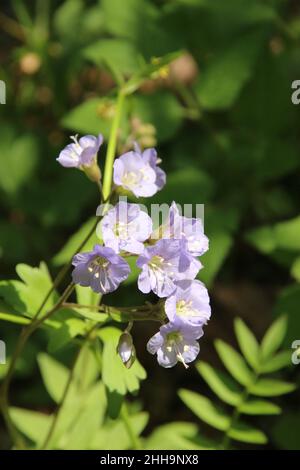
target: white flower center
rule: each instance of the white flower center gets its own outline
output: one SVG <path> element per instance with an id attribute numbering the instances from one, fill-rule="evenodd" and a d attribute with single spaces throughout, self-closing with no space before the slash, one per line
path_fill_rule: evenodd
<path id="1" fill-rule="evenodd" d="M 128 224 L 127 224 L 124 222 L 117 222 L 114 227 L 114 232 L 117 237 L 123 240 L 126 240 L 128 237 Z"/>
<path id="2" fill-rule="evenodd" d="M 174 350 L 176 354 L 177 359 L 183 364 L 187 370 L 188 366 L 185 361 L 184 358 L 181 353 L 179 347 L 183 340 L 183 337 L 180 332 L 176 331 L 166 335 L 166 348 L 168 352 L 172 352 Z M 189 344 L 188 346 L 187 344 L 183 346 L 183 351 L 186 352 L 189 350 Z"/>
<path id="3" fill-rule="evenodd" d="M 122 177 L 122 181 L 123 185 L 125 185 L 129 187 L 136 185 L 140 180 L 140 176 L 138 172 L 135 172 L 131 171 L 129 172 L 125 172 L 123 176 Z"/>
<path id="4" fill-rule="evenodd" d="M 99 256 L 95 258 L 89 263 L 88 271 L 93 272 L 96 278 L 97 276 L 97 279 L 100 275 L 99 272 L 101 269 L 105 269 L 104 270 L 108 267 L 109 263 L 109 262 L 106 258 Z"/>
<path id="5" fill-rule="evenodd" d="M 176 312 L 178 316 L 189 317 L 199 316 L 199 312 L 195 309 L 194 310 L 192 301 L 186 301 L 182 299 L 176 303 Z"/>

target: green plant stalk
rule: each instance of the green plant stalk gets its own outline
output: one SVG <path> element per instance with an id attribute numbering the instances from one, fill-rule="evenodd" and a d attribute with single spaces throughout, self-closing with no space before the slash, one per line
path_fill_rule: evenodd
<path id="1" fill-rule="evenodd" d="M 85 305 L 74 303 L 65 302 L 62 306 L 67 308 L 88 309 L 92 310 L 96 310 L 100 313 L 105 313 L 112 317 L 113 319 L 117 319 L 122 322 L 137 321 L 157 321 L 163 324 L 166 319 L 166 316 L 164 312 L 163 304 L 159 301 L 156 305 L 148 304 L 132 307 L 119 307 L 104 305 L 105 304 L 97 305 Z"/>
<path id="2" fill-rule="evenodd" d="M 221 449 L 224 450 L 228 450 L 230 445 L 231 439 L 229 435 L 230 431 L 238 421 L 239 417 L 241 413 L 240 408 L 241 410 L 242 405 L 246 403 L 252 386 L 253 386 L 259 377 L 259 372 L 257 371 L 258 372 L 254 375 L 253 379 L 250 384 L 246 387 L 244 389 L 241 395 L 241 399 L 239 403 L 234 409 L 231 420 L 229 426 L 225 432 L 221 445 Z"/>
<path id="3" fill-rule="evenodd" d="M 118 130 L 119 130 L 122 113 L 125 98 L 125 94 L 122 89 L 120 89 L 118 95 L 115 114 L 110 133 L 106 157 L 104 173 L 102 190 L 104 201 L 108 201 L 111 191 L 112 186 L 113 166 L 117 146 Z"/>

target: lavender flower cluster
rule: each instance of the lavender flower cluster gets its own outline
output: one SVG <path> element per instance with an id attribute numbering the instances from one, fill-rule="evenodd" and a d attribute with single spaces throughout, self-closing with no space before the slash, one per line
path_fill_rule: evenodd
<path id="1" fill-rule="evenodd" d="M 159 330 L 148 342 L 147 349 L 152 354 L 157 354 L 158 363 L 165 368 L 173 367 L 177 362 L 181 362 L 185 367 L 196 358 L 199 352 L 199 344 L 197 340 L 203 335 L 203 327 L 209 319 L 211 314 L 208 292 L 203 283 L 196 279 L 202 265 L 198 258 L 208 250 L 208 240 L 204 233 L 202 221 L 199 219 L 182 217 L 174 201 L 171 205 L 167 219 L 160 228 L 154 232 L 152 220 L 137 204 L 120 201 L 104 215 L 101 224 L 103 245 L 96 244 L 91 252 L 79 253 L 74 256 L 72 263 L 74 267 L 72 275 L 74 283 L 91 288 L 97 293 L 106 294 L 115 291 L 130 273 L 130 268 L 125 258 L 127 254 L 137 255 L 137 267 L 141 269 L 138 279 L 138 289 L 146 294 L 151 291 L 160 298 L 165 298 L 164 309 L 169 322 L 162 325 Z M 137 197 L 151 197 L 163 187 L 166 181 L 166 174 L 159 166 L 156 150 L 152 148 L 142 151 L 136 144 L 133 150 L 122 155 L 114 161 L 113 181 L 115 186 L 130 192 Z M 97 137 L 87 135 L 79 140 L 74 136 L 74 142 L 66 147 L 60 154 L 57 160 L 65 167 L 76 167 L 86 172 L 88 176 L 90 168 L 95 168 L 98 150 L 103 140 L 101 134 Z"/>

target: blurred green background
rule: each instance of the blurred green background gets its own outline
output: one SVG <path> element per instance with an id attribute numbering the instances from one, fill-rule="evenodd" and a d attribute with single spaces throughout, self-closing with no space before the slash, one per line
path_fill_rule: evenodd
<path id="1" fill-rule="evenodd" d="M 300 339 L 300 119 L 299 108 L 291 103 L 291 82 L 300 78 L 300 6 L 297 0 L 102 0 L 29 1 L 1 1 L 0 79 L 5 81 L 7 89 L 6 105 L 0 105 L 0 247 L 1 279 L 16 278 L 15 265 L 22 262 L 35 266 L 43 259 L 54 275 L 67 260 L 89 226 L 98 202 L 97 190 L 79 171 L 60 168 L 55 159 L 71 134 L 102 133 L 107 140 L 115 110 L 114 89 L 120 78 L 128 78 L 139 71 L 143 64 L 177 51 L 177 59 L 143 82 L 135 94 L 128 98 L 118 145 L 120 153 L 129 148 L 135 139 L 144 146 L 157 146 L 167 178 L 167 186 L 149 202 L 205 203 L 205 230 L 210 239 L 210 251 L 203 257 L 204 269 L 199 276 L 209 288 L 212 301 L 213 315 L 201 344 L 201 357 L 213 364 L 219 364 L 211 341 L 220 336 L 236 346 L 231 324 L 236 316 L 243 318 L 259 339 L 276 315 L 284 313 L 288 315 L 288 331 L 284 346 L 290 348 L 293 340 Z M 139 398 L 151 416 L 146 433 L 160 424 L 182 419 L 193 421 L 193 416 L 183 405 L 175 392 L 181 386 L 204 392 L 208 390 L 192 367 L 188 373 L 182 368 L 162 370 L 145 350 L 145 343 L 155 330 L 150 324 L 136 326 L 134 334 L 138 357 L 148 372 L 148 380 L 142 384 Z M 50 406 L 39 376 L 35 359 L 37 351 L 45 348 L 45 337 L 37 335 L 23 356 L 13 388 L 13 401 L 20 406 L 45 410 Z M 285 412 L 281 417 L 269 418 L 265 426 L 272 448 L 300 447 L 300 421 L 299 396 L 297 392 L 280 400 Z M 133 305 L 143 300 L 134 282 L 129 282 L 110 299 L 117 305 Z M 1 323 L 0 336 L 6 338 L 9 350 L 20 329 Z M 285 374 L 294 381 L 300 383 L 299 368 L 294 366 Z M 105 150 L 103 146 L 98 161 L 103 168 Z M 6 438 L 3 430 L 1 444 L 5 447 Z M 68 355 L 63 352 L 60 357 L 68 362 Z"/>

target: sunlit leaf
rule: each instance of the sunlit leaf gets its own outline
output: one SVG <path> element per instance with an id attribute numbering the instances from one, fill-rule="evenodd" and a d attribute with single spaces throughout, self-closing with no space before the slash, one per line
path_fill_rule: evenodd
<path id="1" fill-rule="evenodd" d="M 256 369 L 258 368 L 259 364 L 259 346 L 254 335 L 244 322 L 240 318 L 236 318 L 234 323 L 235 331 L 238 340 L 239 346 L 241 350 L 249 365 Z"/>
<path id="2" fill-rule="evenodd" d="M 242 404 L 239 408 L 240 412 L 244 414 L 255 415 L 276 415 L 281 413 L 281 408 L 277 405 L 267 401 L 263 400 L 256 400 L 252 399 Z"/>
<path id="3" fill-rule="evenodd" d="M 180 398 L 191 411 L 199 418 L 208 424 L 215 428 L 219 430 L 224 431 L 229 427 L 230 423 L 230 416 L 226 415 L 223 411 L 219 410 L 209 399 L 197 393 L 188 390 L 182 389 L 178 392 Z"/>
<path id="4" fill-rule="evenodd" d="M 253 375 L 248 368 L 242 356 L 237 352 L 229 345 L 221 340 L 215 340 L 215 346 L 220 358 L 228 370 L 235 379 L 244 386 L 248 386 L 253 380 Z"/>
<path id="5" fill-rule="evenodd" d="M 255 384 L 251 386 L 249 390 L 251 394 L 264 397 L 278 396 L 286 394 L 291 392 L 295 390 L 296 386 L 292 383 L 290 383 L 275 379 L 267 379 L 263 378 L 258 380 Z"/>
<path id="6" fill-rule="evenodd" d="M 269 358 L 264 360 L 260 367 L 261 372 L 264 373 L 268 373 L 275 372 L 291 365 L 291 351 L 280 351 L 273 356 Z"/>
<path id="7" fill-rule="evenodd" d="M 261 346 L 261 354 L 263 359 L 268 358 L 279 348 L 283 341 L 286 334 L 287 328 L 287 316 L 282 316 L 275 321 L 270 327 L 266 333 L 262 341 Z"/>
<path id="8" fill-rule="evenodd" d="M 265 444 L 268 440 L 266 436 L 263 432 L 248 425 L 240 422 L 233 425 L 228 432 L 228 436 L 236 440 L 243 442 L 255 444 Z"/>
<path id="9" fill-rule="evenodd" d="M 217 396 L 226 403 L 235 406 L 240 402 L 241 398 L 241 391 L 239 387 L 228 376 L 214 368 L 207 363 L 201 361 L 196 364 L 197 369 L 207 383 Z"/>

